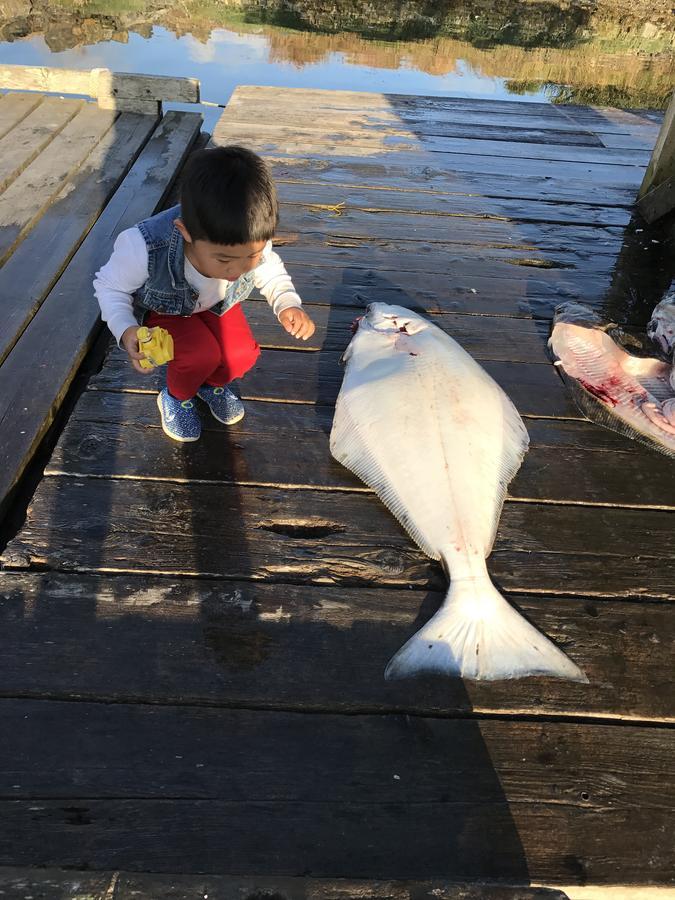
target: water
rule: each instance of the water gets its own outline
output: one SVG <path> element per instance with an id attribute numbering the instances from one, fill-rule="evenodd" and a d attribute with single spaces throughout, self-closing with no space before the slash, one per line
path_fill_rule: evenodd
<path id="1" fill-rule="evenodd" d="M 176 5 L 145 0 L 4 0 L 0 5 L 0 62 L 70 68 L 106 67 L 116 71 L 195 76 L 201 81 L 203 99 L 224 105 L 237 84 L 358 90 L 535 101 L 545 100 L 662 108 L 675 82 L 675 18 L 668 3 L 651 2 L 643 13 L 638 0 L 632 13 L 614 12 L 615 0 L 598 0 L 593 14 L 588 3 L 579 6 L 480 0 L 461 3 L 347 0 L 337 4 L 318 0 L 230 0 L 229 4 L 207 0 L 182 0 Z M 204 106 L 207 131 L 213 127 L 220 111 Z"/>

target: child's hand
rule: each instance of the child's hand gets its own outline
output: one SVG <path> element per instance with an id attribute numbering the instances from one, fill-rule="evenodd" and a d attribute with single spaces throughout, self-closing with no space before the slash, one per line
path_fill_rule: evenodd
<path id="1" fill-rule="evenodd" d="M 302 307 L 291 307 L 282 311 L 279 315 L 279 320 L 284 329 L 293 336 L 299 339 L 308 340 L 315 332 L 315 324 Z"/>
<path id="2" fill-rule="evenodd" d="M 145 358 L 143 354 L 139 352 L 139 345 L 137 337 L 137 326 L 131 326 L 123 332 L 121 339 L 121 343 L 128 355 L 131 363 L 134 369 L 142 374 L 149 374 L 154 369 L 146 369 L 141 367 L 138 360 Z"/>

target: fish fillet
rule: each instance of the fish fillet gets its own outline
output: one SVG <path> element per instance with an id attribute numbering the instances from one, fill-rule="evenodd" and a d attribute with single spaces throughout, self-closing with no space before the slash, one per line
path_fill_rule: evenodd
<path id="1" fill-rule="evenodd" d="M 549 345 L 550 353 L 563 379 L 570 389 L 579 408 L 589 419 L 647 445 L 671 457 L 675 457 L 675 388 L 673 368 L 659 359 L 634 356 L 618 345 L 606 331 L 607 327 L 594 312 L 578 303 L 569 303 L 557 308 Z"/>
<path id="2" fill-rule="evenodd" d="M 543 674 L 585 681 L 582 671 L 559 649 L 527 621 L 502 597 L 490 580 L 485 562 L 492 548 L 508 484 L 518 470 L 530 441 L 519 414 L 499 386 L 454 340 L 429 321 L 402 307 L 371 303 L 343 357 L 346 367 L 329 442 L 333 456 L 372 488 L 426 555 L 442 563 L 452 582 L 440 611 L 391 659 L 384 676 L 390 678 L 434 672 L 474 679 L 493 680 Z"/>

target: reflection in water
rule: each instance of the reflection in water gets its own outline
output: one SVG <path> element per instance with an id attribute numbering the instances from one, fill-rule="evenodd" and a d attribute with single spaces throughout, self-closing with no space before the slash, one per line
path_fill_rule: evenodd
<path id="1" fill-rule="evenodd" d="M 219 28 L 241 35 L 257 34 L 268 50 L 268 63 L 302 67 L 329 62 L 340 67 L 359 65 L 382 70 L 413 70 L 437 77 L 468 70 L 473 76 L 472 89 L 483 79 L 507 79 L 507 89 L 516 96 L 542 91 L 554 101 L 635 107 L 662 107 L 675 81 L 675 31 L 672 4 L 657 0 L 649 4 L 636 0 L 628 11 L 618 0 L 598 0 L 593 4 L 520 3 L 515 0 L 464 0 L 459 4 L 444 0 L 423 3 L 383 0 L 377 4 L 356 0 L 336 4 L 314 0 L 242 0 L 225 4 L 211 0 L 181 0 L 177 3 L 144 0 L 7 0 L 0 5 L 0 35 L 6 43 L 41 34 L 52 53 L 103 43 L 125 44 L 133 33 L 150 40 L 155 24 L 178 36 L 192 35 L 204 47 L 193 54 L 194 62 L 205 63 L 215 59 Z M 128 68 L 144 71 L 144 56 L 140 53 Z M 244 64 L 247 40 L 240 50 Z"/>

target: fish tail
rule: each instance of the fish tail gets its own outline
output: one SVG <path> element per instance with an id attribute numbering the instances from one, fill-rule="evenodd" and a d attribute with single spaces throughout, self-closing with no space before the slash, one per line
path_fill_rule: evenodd
<path id="1" fill-rule="evenodd" d="M 385 670 L 385 679 L 403 678 L 426 673 L 436 673 L 478 680 L 496 680 L 539 675 L 553 676 L 586 683 L 588 679 L 578 666 L 505 600 L 487 577 L 458 580 L 452 583 L 443 606 L 394 656 Z"/>

